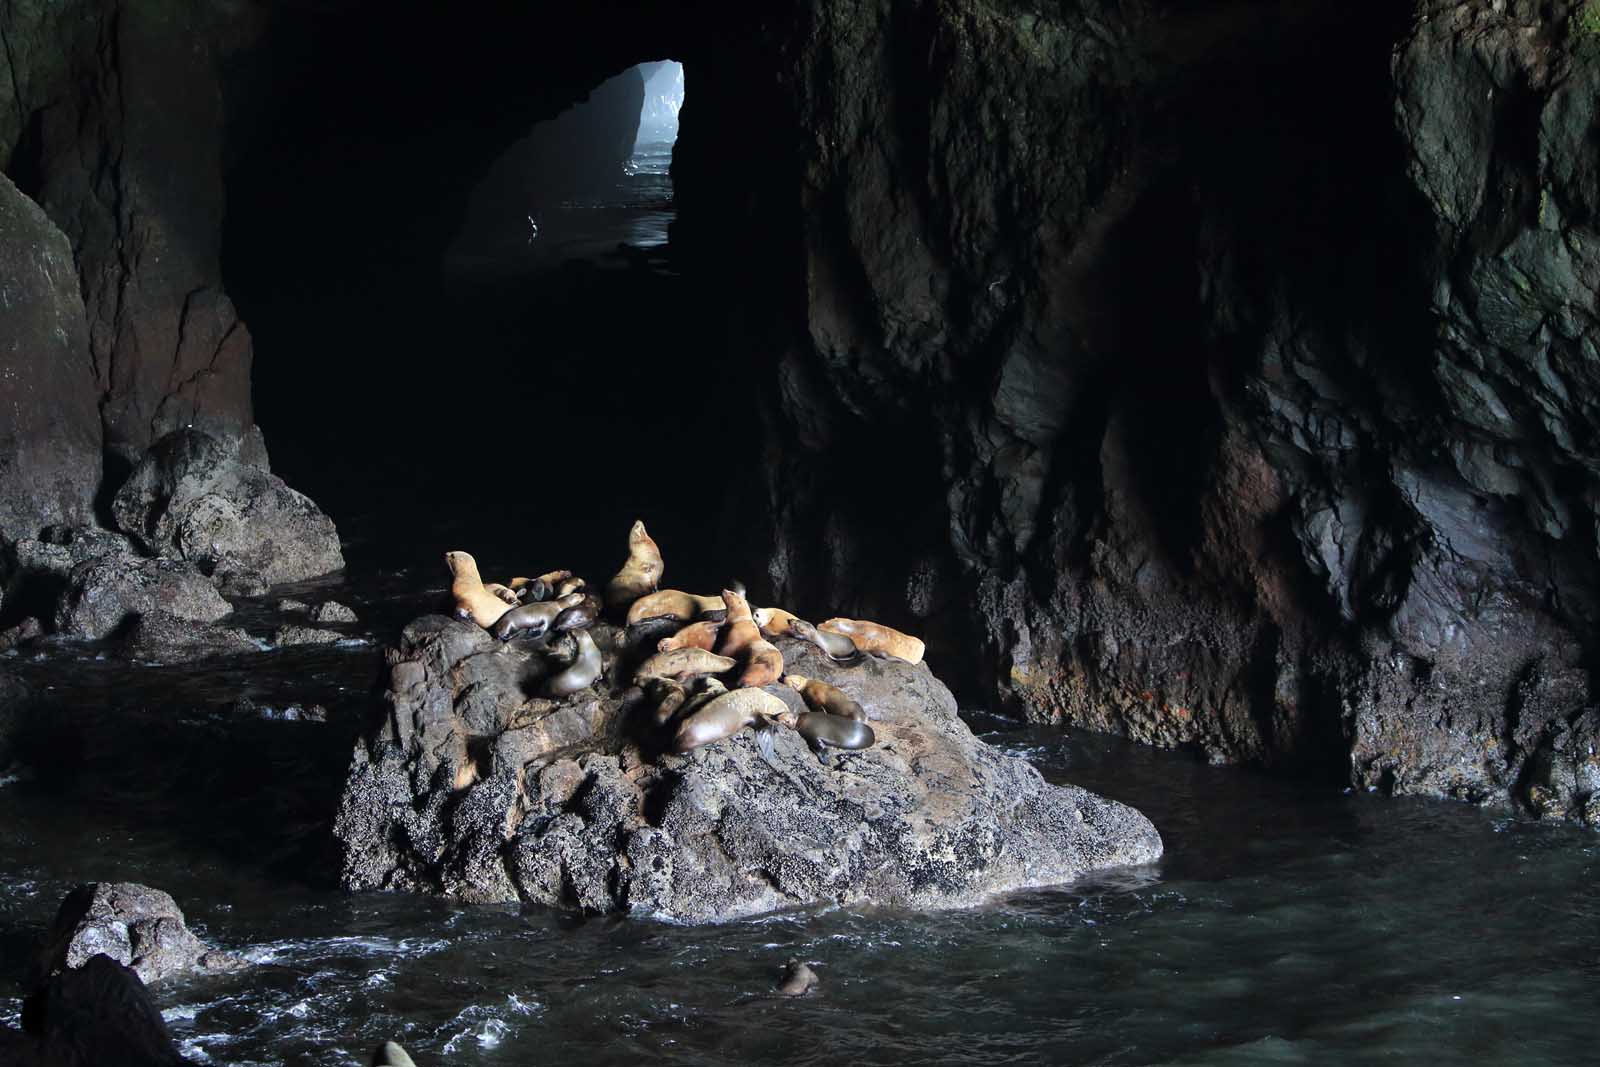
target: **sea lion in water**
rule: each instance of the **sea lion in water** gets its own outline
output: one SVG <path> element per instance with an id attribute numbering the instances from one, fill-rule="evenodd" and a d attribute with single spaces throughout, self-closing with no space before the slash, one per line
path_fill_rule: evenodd
<path id="1" fill-rule="evenodd" d="M 738 683 L 740 687 L 759 688 L 777 681 L 783 675 L 784 661 L 781 651 L 763 637 L 759 637 L 746 648 L 747 656 L 745 670 L 741 673 Z"/>
<path id="2" fill-rule="evenodd" d="M 709 651 L 713 650 L 718 634 L 724 625 L 718 622 L 702 621 L 687 625 L 671 636 L 660 640 L 657 645 L 657 650 L 661 652 L 671 651 L 678 648 L 699 648 Z"/>
<path id="3" fill-rule="evenodd" d="M 760 689 L 743 688 L 719 695 L 682 720 L 673 738 L 673 751 L 681 754 L 731 736 L 747 726 L 759 724 L 788 712 L 788 707 L 781 699 Z"/>
<path id="4" fill-rule="evenodd" d="M 792 960 L 788 963 L 777 989 L 778 993 L 785 996 L 798 997 L 808 992 L 819 984 L 819 979 L 815 972 L 804 961 Z"/>
<path id="5" fill-rule="evenodd" d="M 794 712 L 785 705 L 783 713 L 774 717 L 781 723 L 794 729 L 805 739 L 823 764 L 828 764 L 827 749 L 834 748 L 849 751 L 865 750 L 876 742 L 875 732 L 865 722 L 821 712 Z"/>
<path id="6" fill-rule="evenodd" d="M 669 589 L 648 594 L 633 602 L 626 615 L 626 625 L 632 625 L 647 619 L 663 617 L 671 617 L 686 622 L 710 611 L 721 611 L 726 607 L 723 597 L 702 596 Z"/>
<path id="7" fill-rule="evenodd" d="M 801 695 L 807 705 L 814 711 L 865 722 L 868 717 L 861 705 L 838 688 L 828 683 L 798 675 L 790 674 L 784 676 L 782 681 Z"/>
<path id="8" fill-rule="evenodd" d="M 393 1041 L 386 1041 L 374 1051 L 370 1062 L 372 1067 L 416 1067 L 415 1063 L 400 1045 Z"/>
<path id="9" fill-rule="evenodd" d="M 627 561 L 605 586 L 604 597 L 606 607 L 615 609 L 629 604 L 656 589 L 664 571 L 664 565 L 658 546 L 649 536 L 642 521 L 636 521 L 629 530 L 629 553 Z"/>
<path id="10" fill-rule="evenodd" d="M 774 637 L 791 635 L 791 623 L 799 618 L 793 614 L 781 608 L 760 608 L 753 611 L 753 619 L 762 633 L 769 637 Z"/>
<path id="11" fill-rule="evenodd" d="M 456 617 L 464 620 L 468 619 L 487 629 L 513 608 L 486 590 L 473 557 L 465 551 L 450 551 L 445 554 L 445 561 L 452 575 L 451 592 Z"/>
<path id="12" fill-rule="evenodd" d="M 812 624 L 796 618 L 790 621 L 789 635 L 810 642 L 831 658 L 842 663 L 859 663 L 864 656 L 850 638 L 842 634 L 821 632 Z"/>
<path id="13" fill-rule="evenodd" d="M 884 625 L 868 621 L 843 618 L 834 618 L 817 625 L 819 632 L 841 634 L 848 637 L 857 648 L 864 652 L 879 652 L 914 664 L 921 662 L 926 647 L 921 640 Z"/>
<path id="14" fill-rule="evenodd" d="M 493 635 L 501 641 L 508 641 L 517 636 L 537 637 L 544 636 L 552 629 L 552 625 L 563 612 L 581 607 L 585 598 L 581 593 L 559 600 L 530 603 L 507 611 L 492 628 Z"/>
<path id="15" fill-rule="evenodd" d="M 742 653 L 754 643 L 763 639 L 761 633 L 755 622 L 747 600 L 734 589 L 724 589 L 722 596 L 727 608 L 726 628 L 719 641 L 717 650 L 721 655 L 736 656 Z"/>
<path id="16" fill-rule="evenodd" d="M 736 667 L 736 661 L 702 649 L 689 647 L 677 649 L 651 656 L 638 667 L 635 674 L 635 681 L 640 684 L 654 678 L 682 678 L 696 674 L 719 674 Z"/>
<path id="17" fill-rule="evenodd" d="M 603 664 L 601 652 L 587 630 L 580 629 L 573 632 L 577 653 L 571 665 L 547 680 L 543 687 L 544 694 L 551 697 L 562 697 L 578 692 L 594 683 L 600 676 Z"/>

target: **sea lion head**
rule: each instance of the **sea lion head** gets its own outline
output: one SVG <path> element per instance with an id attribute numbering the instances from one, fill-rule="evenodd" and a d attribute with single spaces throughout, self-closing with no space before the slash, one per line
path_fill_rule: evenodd
<path id="1" fill-rule="evenodd" d="M 792 674 L 787 674 L 782 677 L 781 681 L 796 691 L 802 691 L 810 679 L 803 676 Z"/>
<path id="2" fill-rule="evenodd" d="M 458 577 L 478 574 L 475 558 L 465 551 L 453 550 L 445 553 L 445 562 L 452 575 Z"/>

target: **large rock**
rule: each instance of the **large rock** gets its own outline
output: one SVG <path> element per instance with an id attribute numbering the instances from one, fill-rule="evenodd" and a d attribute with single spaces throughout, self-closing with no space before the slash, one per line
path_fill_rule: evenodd
<path id="1" fill-rule="evenodd" d="M 690 922 L 713 921 L 823 901 L 930 908 L 971 903 L 1007 890 L 1064 882 L 1097 868 L 1157 860 L 1162 842 L 1148 820 L 1130 808 L 1077 789 L 1047 784 L 1032 766 L 977 741 L 957 715 L 954 699 L 925 666 L 883 661 L 845 669 L 822 661 L 803 644 L 782 642 L 793 671 L 837 683 L 869 709 L 879 743 L 865 752 L 838 756 L 825 768 L 793 731 L 779 732 L 771 765 L 762 759 L 749 732 L 685 755 L 652 754 L 633 739 L 637 690 L 624 690 L 628 667 L 616 630 L 598 628 L 610 672 L 599 686 L 558 702 L 528 696 L 553 665 L 535 650 L 499 645 L 478 627 L 431 615 L 411 624 L 390 654 L 389 715 L 357 748 L 337 821 L 347 887 L 432 891 L 471 900 L 529 901 L 593 911 L 620 910 Z"/>
<path id="2" fill-rule="evenodd" d="M 39 207 L 0 174 L 0 360 L 0 542 L 32 537 L 46 524 L 92 522 L 94 496 L 101 478 L 101 427 L 94 367 L 90 357 L 88 328 L 70 243 Z"/>
<path id="3" fill-rule="evenodd" d="M 161 439 L 143 456 L 113 500 L 112 511 L 119 528 L 137 539 L 149 551 L 189 560 L 210 574 L 251 574 L 271 583 L 293 581 L 326 574 L 344 567 L 335 525 L 307 498 L 252 461 L 257 458 L 236 443 L 195 430 L 179 430 Z"/>
<path id="4" fill-rule="evenodd" d="M 261 651 L 262 645 L 238 628 L 192 621 L 163 610 L 151 610 L 140 615 L 126 636 L 124 650 L 130 657 L 150 662 L 169 663 L 185 662 L 215 656 Z"/>
<path id="5" fill-rule="evenodd" d="M 164 1017 L 136 973 L 105 955 L 95 955 L 78 968 L 60 972 L 32 991 L 24 1002 L 22 1018 L 25 1033 L 0 1027 L 0 1061 L 15 1067 L 100 1067 L 109 1063 L 133 1067 L 187 1067 L 192 1063 L 180 1055 Z"/>
<path id="6" fill-rule="evenodd" d="M 178 560 L 108 557 L 84 562 L 73 569 L 54 615 L 55 631 L 69 637 L 96 639 L 108 637 L 146 613 L 160 611 L 192 622 L 209 623 L 228 615 L 232 609 L 207 577 L 192 565 Z"/>
<path id="7" fill-rule="evenodd" d="M 131 968 L 146 984 L 177 976 L 233 972 L 249 965 L 242 958 L 208 947 L 186 927 L 183 914 L 170 894 L 134 883 L 88 883 L 73 889 L 63 901 L 54 924 L 32 964 L 32 977 L 37 984 L 64 970 L 80 968 L 98 954 Z"/>

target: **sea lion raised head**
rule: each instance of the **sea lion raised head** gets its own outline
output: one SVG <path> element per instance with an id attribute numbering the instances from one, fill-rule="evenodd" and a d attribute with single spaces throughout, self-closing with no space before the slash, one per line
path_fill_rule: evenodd
<path id="1" fill-rule="evenodd" d="M 664 563 L 658 547 L 648 534 L 643 521 L 636 521 L 629 530 L 629 555 L 622 567 L 608 583 L 604 591 L 604 598 L 607 608 L 620 608 L 656 589 L 664 572 Z"/>

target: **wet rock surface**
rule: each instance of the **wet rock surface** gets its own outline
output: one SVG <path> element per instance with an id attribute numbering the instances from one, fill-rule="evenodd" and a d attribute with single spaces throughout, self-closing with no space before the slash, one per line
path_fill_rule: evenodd
<path id="1" fill-rule="evenodd" d="M 126 655 L 140 660 L 166 663 L 187 661 L 212 656 L 258 651 L 262 646 L 242 629 L 186 619 L 164 610 L 153 610 L 140 615 L 128 633 L 122 649 Z"/>
<path id="2" fill-rule="evenodd" d="M 793 671 L 838 684 L 868 709 L 879 744 L 822 764 L 796 732 L 778 729 L 769 765 L 749 730 L 679 757 L 658 751 L 662 740 L 639 730 L 638 691 L 626 688 L 631 657 L 622 632 L 599 623 L 593 633 L 606 654 L 607 674 L 599 685 L 557 702 L 534 696 L 539 680 L 562 666 L 559 658 L 516 643 L 502 645 L 475 626 L 434 615 L 413 622 L 390 653 L 385 720 L 357 746 L 337 821 L 346 887 L 429 891 L 481 902 L 525 900 L 597 912 L 619 911 L 701 923 L 826 901 L 915 907 L 963 906 L 1012 889 L 1063 882 L 1097 868 L 1153 861 L 1162 851 L 1156 830 L 1137 811 L 1077 789 L 1048 785 L 1029 764 L 979 743 L 957 716 L 954 699 L 925 666 L 874 660 L 853 668 L 838 667 L 786 638 L 780 645 Z"/>
<path id="3" fill-rule="evenodd" d="M 111 557 L 88 561 L 73 568 L 55 612 L 54 631 L 68 637 L 97 639 L 111 636 L 143 615 L 157 611 L 188 622 L 211 623 L 226 616 L 233 610 L 208 578 L 189 563 L 168 559 Z"/>
<path id="4" fill-rule="evenodd" d="M 131 969 L 147 984 L 178 976 L 233 972 L 249 965 L 246 960 L 204 945 L 185 925 L 183 914 L 171 896 L 157 889 L 131 883 L 88 883 L 73 890 L 64 900 L 53 927 L 32 964 L 31 976 L 35 985 L 64 970 L 80 968 L 99 954 Z"/>
<path id="5" fill-rule="evenodd" d="M 341 569 L 344 563 L 334 525 L 308 498 L 293 490 L 258 463 L 264 460 L 264 448 L 254 457 L 247 446 L 193 430 L 179 430 L 154 443 L 113 499 L 112 510 L 119 528 L 138 540 L 148 552 L 182 558 L 216 575 L 248 574 L 268 584 L 312 578 Z"/>

